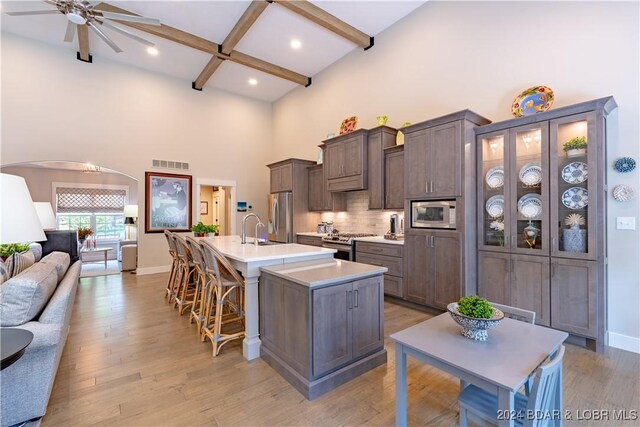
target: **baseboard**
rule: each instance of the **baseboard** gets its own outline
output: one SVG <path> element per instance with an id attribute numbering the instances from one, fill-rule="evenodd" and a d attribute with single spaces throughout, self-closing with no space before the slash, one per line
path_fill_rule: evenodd
<path id="1" fill-rule="evenodd" d="M 608 346 L 614 347 L 636 353 L 640 353 L 640 338 L 633 337 L 613 332 L 608 332 Z"/>
<path id="2" fill-rule="evenodd" d="M 170 272 L 171 268 L 171 265 L 167 265 L 165 266 L 161 266 L 151 267 L 141 268 L 139 267 L 136 269 L 137 275 L 146 275 L 153 274 Z"/>

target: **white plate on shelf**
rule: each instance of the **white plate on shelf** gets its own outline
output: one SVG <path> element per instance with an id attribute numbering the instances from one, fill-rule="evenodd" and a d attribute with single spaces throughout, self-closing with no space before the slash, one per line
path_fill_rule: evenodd
<path id="1" fill-rule="evenodd" d="M 490 168 L 485 177 L 485 181 L 490 188 L 494 189 L 502 187 L 504 184 L 504 170 L 502 165 L 501 165 Z"/>
<path id="2" fill-rule="evenodd" d="M 526 194 L 519 199 L 517 206 L 520 214 L 529 219 L 532 219 L 538 217 L 542 214 L 543 210 L 541 196 L 535 193 Z"/>
<path id="3" fill-rule="evenodd" d="M 563 192 L 562 197 L 562 201 L 563 205 L 570 209 L 576 210 L 585 208 L 588 204 L 588 193 L 587 189 L 580 187 L 572 187 Z"/>
<path id="4" fill-rule="evenodd" d="M 588 168 L 586 163 L 582 162 L 573 162 L 568 164 L 563 168 L 561 173 L 562 179 L 566 182 L 570 184 L 577 184 L 582 183 L 586 181 L 588 177 Z"/>
<path id="5" fill-rule="evenodd" d="M 503 216 L 504 210 L 504 195 L 497 195 L 490 197 L 487 201 L 485 205 L 486 210 L 490 217 L 494 218 L 498 218 Z"/>
<path id="6" fill-rule="evenodd" d="M 542 171 L 540 162 L 529 162 L 523 166 L 520 170 L 519 174 L 519 178 L 522 183 L 529 186 L 533 186 L 539 184 L 542 180 Z"/>

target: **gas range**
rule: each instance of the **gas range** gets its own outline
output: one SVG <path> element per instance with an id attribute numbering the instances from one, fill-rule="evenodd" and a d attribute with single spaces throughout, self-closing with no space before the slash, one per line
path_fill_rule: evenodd
<path id="1" fill-rule="evenodd" d="M 367 233 L 331 233 L 324 237 L 323 236 L 323 241 L 333 243 L 347 245 L 353 245 L 354 238 L 365 237 L 370 237 L 375 236 L 375 234 Z"/>

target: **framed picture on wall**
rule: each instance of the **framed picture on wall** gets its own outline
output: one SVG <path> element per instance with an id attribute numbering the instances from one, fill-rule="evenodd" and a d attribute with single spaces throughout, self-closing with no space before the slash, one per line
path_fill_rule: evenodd
<path id="1" fill-rule="evenodd" d="M 177 232 L 184 231 L 190 231 L 192 223 L 192 177 L 188 175 L 182 175 L 152 172 L 145 172 L 145 233 L 160 233 L 166 230 Z"/>
<path id="2" fill-rule="evenodd" d="M 200 204 L 200 214 L 203 215 L 207 215 L 208 213 L 208 202 L 206 201 L 201 201 Z"/>

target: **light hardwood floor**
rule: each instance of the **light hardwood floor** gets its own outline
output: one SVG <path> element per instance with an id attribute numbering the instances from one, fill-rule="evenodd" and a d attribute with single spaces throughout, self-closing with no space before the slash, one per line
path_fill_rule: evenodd
<path id="1" fill-rule="evenodd" d="M 247 362 L 241 356 L 241 341 L 229 343 L 214 360 L 211 356 L 211 345 L 199 341 L 186 315 L 181 317 L 163 299 L 167 274 L 138 276 L 127 274 L 81 279 L 71 322 L 71 329 L 61 361 L 47 413 L 42 422 L 42 426 L 95 425 L 145 426 L 176 425 L 394 425 L 394 351 L 387 335 L 431 317 L 424 313 L 389 303 L 385 304 L 385 333 L 389 359 L 386 366 L 379 367 L 310 403 L 262 360 Z M 613 349 L 601 355 L 568 344 L 564 367 L 565 409 L 577 417 L 579 410 L 640 410 L 640 355 Z M 409 420 L 410 425 L 457 425 L 457 406 L 458 380 L 409 358 L 408 370 Z M 565 425 L 622 425 L 623 422 L 576 420 Z M 625 424 L 636 426 L 639 420 Z"/>

